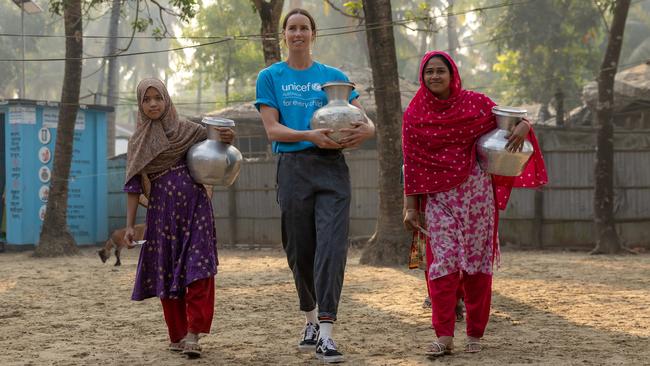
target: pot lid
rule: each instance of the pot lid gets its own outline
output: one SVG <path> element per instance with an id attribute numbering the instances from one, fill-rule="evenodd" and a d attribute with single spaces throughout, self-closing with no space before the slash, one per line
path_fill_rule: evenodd
<path id="1" fill-rule="evenodd" d="M 233 127 L 235 126 L 235 122 L 233 120 L 220 117 L 206 116 L 202 118 L 202 123 L 213 126 L 222 127 Z"/>
<path id="2" fill-rule="evenodd" d="M 322 89 L 323 88 L 330 86 L 348 86 L 352 88 L 353 89 L 355 88 L 355 84 L 352 82 L 341 80 L 339 81 L 334 81 L 328 82 L 322 85 Z"/>
<path id="3" fill-rule="evenodd" d="M 492 112 L 497 115 L 507 116 L 512 117 L 522 117 L 526 116 L 528 110 L 524 109 L 515 107 L 507 106 L 495 106 L 492 108 Z"/>

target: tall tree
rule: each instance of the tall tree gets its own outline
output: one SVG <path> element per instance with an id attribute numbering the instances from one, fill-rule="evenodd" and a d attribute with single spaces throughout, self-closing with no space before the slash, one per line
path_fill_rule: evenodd
<path id="1" fill-rule="evenodd" d="M 448 46 L 448 52 L 451 57 L 455 60 L 457 59 L 458 43 L 458 36 L 456 26 L 456 17 L 454 13 L 454 0 L 448 0 L 447 26 Z"/>
<path id="2" fill-rule="evenodd" d="M 623 248 L 615 228 L 614 209 L 614 157 L 613 132 L 614 84 L 622 46 L 626 20 L 631 0 L 618 0 L 614 2 L 613 13 L 613 18 L 609 34 L 607 48 L 602 62 L 598 79 L 598 100 L 596 110 L 596 116 L 598 124 L 596 159 L 594 172 L 595 182 L 594 205 L 594 220 L 596 228 L 597 239 L 596 246 L 592 252 L 594 254 L 604 253 L 611 254 L 621 252 Z"/>
<path id="3" fill-rule="evenodd" d="M 63 12 L 66 39 L 65 43 L 66 55 L 63 83 L 59 113 L 50 193 L 46 208 L 46 212 L 40 236 L 39 243 L 33 255 L 39 257 L 47 257 L 78 253 L 74 239 L 67 228 L 67 212 L 68 180 L 71 164 L 73 142 L 74 126 L 79 106 L 79 97 L 81 81 L 83 48 L 82 7 L 81 0 L 64 0 L 60 5 Z"/>
<path id="4" fill-rule="evenodd" d="M 365 14 L 367 40 L 370 56 L 377 113 L 376 119 L 379 161 L 379 209 L 375 233 L 362 254 L 361 262 L 365 264 L 382 265 L 392 265 L 406 262 L 408 251 L 407 241 L 409 237 L 402 225 L 402 189 L 400 184 L 401 160 L 401 121 L 402 113 L 394 35 L 393 34 L 391 4 L 390 0 L 363 0 L 363 7 Z"/>
<path id="5" fill-rule="evenodd" d="M 337 48 L 333 43 L 328 46 L 327 51 L 334 52 L 337 56 L 337 60 L 341 63 L 345 63 L 346 59 L 341 56 L 355 57 L 353 63 L 361 67 L 365 67 L 369 66 L 369 55 L 366 41 L 366 37 L 364 25 L 363 6 L 360 0 L 347 1 L 343 0 L 343 4 L 339 5 L 332 0 L 324 0 L 325 17 L 329 14 L 329 9 L 333 9 L 338 13 L 344 16 L 345 24 L 344 26 L 348 29 L 356 28 L 352 34 L 352 42 L 356 42 L 360 47 L 361 57 L 355 52 L 349 52 L 349 41 L 340 42 L 340 46 L 343 50 Z"/>
<path id="6" fill-rule="evenodd" d="M 107 105 L 113 108 L 113 111 L 107 113 L 107 153 L 109 157 L 115 155 L 116 117 L 117 99 L 119 92 L 119 60 L 116 56 L 119 50 L 117 44 L 119 33 L 119 23 L 121 8 L 121 4 L 122 0 L 112 0 L 111 13 L 109 27 L 109 40 L 107 46 L 109 50 L 108 54 L 112 56 L 108 59 L 107 96 Z"/>
<path id="7" fill-rule="evenodd" d="M 650 33 L 650 2 L 644 1 L 631 2 L 630 8 L 626 22 L 625 39 L 621 53 L 620 62 L 627 64 L 636 64 L 646 61 L 650 56 L 650 37 L 646 36 Z"/>
<path id="8" fill-rule="evenodd" d="M 261 29 L 264 58 L 266 65 L 268 66 L 281 60 L 281 55 L 279 43 L 279 23 L 284 2 L 284 0 L 251 0 L 259 14 L 262 23 L 261 25 Z"/>
<path id="9" fill-rule="evenodd" d="M 505 90 L 499 98 L 506 103 L 527 103 L 534 102 L 542 104 L 544 111 L 554 98 L 554 95 L 559 88 L 566 95 L 579 95 L 585 82 L 593 78 L 601 53 L 599 48 L 600 42 L 601 16 L 596 5 L 591 1 L 557 0 L 522 2 L 514 6 L 503 7 L 499 19 L 485 18 L 484 22 L 486 26 L 492 28 L 492 37 L 499 50 L 498 61 L 493 68 L 502 76 L 499 84 Z M 565 108 L 569 110 L 579 104 L 579 100 L 567 100 Z"/>
<path id="10" fill-rule="evenodd" d="M 54 156 L 50 193 L 38 245 L 34 253 L 36 257 L 49 257 L 74 254 L 78 252 L 74 238 L 68 230 L 67 221 L 67 208 L 68 186 L 74 139 L 74 126 L 79 106 L 79 98 L 81 82 L 83 53 L 82 0 L 51 0 L 51 11 L 57 14 L 63 14 L 66 39 L 65 44 L 65 63 Z M 194 15 L 194 6 L 197 0 L 177 0 L 173 5 L 179 9 L 177 13 L 164 7 L 154 0 L 148 0 L 160 8 L 160 13 L 165 12 L 178 16 L 182 20 L 187 20 Z M 134 22 L 133 29 L 143 29 L 154 21 L 150 18 L 139 22 Z M 163 32 L 158 28 L 154 29 L 154 33 L 162 35 L 166 34 L 166 27 L 161 17 Z"/>
<path id="11" fill-rule="evenodd" d="M 260 69 L 264 66 L 262 52 L 257 41 L 238 39 L 243 36 L 258 33 L 260 25 L 260 19 L 249 15 L 254 13 L 250 3 L 237 1 L 215 0 L 212 4 L 204 8 L 197 15 L 195 24 L 183 29 L 183 35 L 191 37 L 209 36 L 216 37 L 227 35 L 234 38 L 210 47 L 201 47 L 197 48 L 190 62 L 183 63 L 183 67 L 193 73 L 193 79 L 187 84 L 192 87 L 201 74 L 203 88 L 208 89 L 213 82 L 223 84 L 224 99 L 228 104 L 233 93 L 241 92 L 245 87 L 252 84 Z"/>

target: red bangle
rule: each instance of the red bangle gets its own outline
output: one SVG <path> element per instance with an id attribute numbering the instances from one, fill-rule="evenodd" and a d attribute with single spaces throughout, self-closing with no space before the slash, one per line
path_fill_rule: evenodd
<path id="1" fill-rule="evenodd" d="M 518 123 L 524 123 L 528 126 L 529 130 L 532 129 L 532 124 L 528 121 L 524 119 L 523 119 Z"/>

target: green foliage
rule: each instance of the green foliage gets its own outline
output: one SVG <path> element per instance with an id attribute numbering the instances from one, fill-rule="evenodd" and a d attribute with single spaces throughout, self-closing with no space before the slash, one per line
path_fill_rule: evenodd
<path id="1" fill-rule="evenodd" d="M 644 61 L 650 59 L 650 37 L 647 36 L 650 34 L 650 2 L 645 1 L 636 3 L 631 5 L 627 20 L 623 43 L 623 47 L 620 60 L 622 65 L 636 64 Z"/>
<path id="2" fill-rule="evenodd" d="M 404 11 L 404 16 L 405 20 L 416 21 L 427 21 L 431 15 L 434 8 L 432 5 L 426 2 L 419 2 L 413 5 L 414 4 L 408 4 L 408 7 Z"/>
<path id="3" fill-rule="evenodd" d="M 196 23 L 183 29 L 183 36 L 192 37 L 223 37 L 224 42 L 205 47 L 197 47 L 192 62 L 183 64 L 185 69 L 194 73 L 201 72 L 208 76 L 204 82 L 204 87 L 208 87 L 211 82 L 223 83 L 229 81 L 235 87 L 248 84 L 256 77 L 258 71 L 265 66 L 260 41 L 256 38 L 247 39 L 247 36 L 259 33 L 260 21 L 248 2 L 240 1 L 217 0 L 209 6 L 204 8 L 197 14 Z M 211 38 L 201 42 L 215 41 L 219 38 Z M 197 77 L 193 77 L 194 82 Z"/>
<path id="4" fill-rule="evenodd" d="M 352 1 L 348 1 L 342 4 L 346 12 L 350 15 L 352 15 L 359 16 L 363 14 L 363 5 L 361 0 L 356 0 Z"/>
<path id="5" fill-rule="evenodd" d="M 149 26 L 153 24 L 153 19 L 149 18 L 143 18 L 145 19 L 140 18 L 133 21 L 131 23 L 132 28 L 137 32 L 142 32 L 146 31 Z"/>
<path id="6" fill-rule="evenodd" d="M 187 22 L 196 16 L 197 10 L 198 0 L 170 0 L 169 2 L 173 9 L 177 9 L 177 15 L 180 21 Z"/>
<path id="7" fill-rule="evenodd" d="M 165 25 L 161 23 L 161 17 L 162 13 L 175 16 L 179 20 L 183 22 L 187 22 L 194 18 L 197 12 L 198 0 L 171 0 L 165 1 L 135 0 L 138 4 L 140 16 L 145 15 L 145 17 L 136 19 L 131 22 L 131 27 L 138 32 L 145 32 L 149 27 L 154 26 L 151 33 L 155 36 L 163 37 L 168 33 Z M 113 0 L 81 0 L 86 15 L 90 14 L 90 9 L 98 9 L 105 5 L 110 6 Z M 62 15 L 65 6 L 68 0 L 49 0 L 49 11 L 54 15 Z M 126 13 L 123 9 L 123 15 Z M 151 14 L 157 14 L 157 17 Z M 147 10 L 142 11 L 143 8 Z"/>
<path id="8" fill-rule="evenodd" d="M 550 0 L 528 2 L 505 8 L 492 33 L 498 48 L 497 62 L 493 69 L 503 77 L 498 83 L 501 88 L 500 99 L 510 103 L 536 102 L 546 104 L 550 102 L 557 91 L 561 90 L 568 98 L 565 103 L 569 108 L 580 103 L 577 97 L 586 81 L 592 80 L 598 68 L 601 56 L 602 25 L 599 10 L 591 1 Z"/>
<path id="9" fill-rule="evenodd" d="M 47 54 L 54 57 L 58 56 L 63 57 L 64 53 L 63 37 L 55 42 L 52 38 L 38 38 L 39 35 L 63 34 L 63 21 L 57 21 L 60 17 L 45 11 L 40 13 L 25 15 L 24 20 L 25 34 L 36 35 L 36 37 L 25 37 L 25 59 L 43 57 L 39 55 Z M 63 72 L 63 62 L 25 62 L 26 99 L 37 99 L 56 100 L 61 91 L 61 76 Z M 13 34 L 0 37 L 0 58 L 21 60 L 22 39 L 18 35 L 21 31 L 21 23 L 20 8 L 10 1 L 0 3 L 0 33 Z M 13 98 L 19 96 L 22 73 L 22 62 L 16 61 L 14 62 L 0 62 L 0 98 Z"/>

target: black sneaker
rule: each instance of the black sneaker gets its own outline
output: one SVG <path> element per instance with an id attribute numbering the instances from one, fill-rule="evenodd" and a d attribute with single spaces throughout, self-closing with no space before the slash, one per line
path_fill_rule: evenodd
<path id="1" fill-rule="evenodd" d="M 344 356 L 338 351 L 334 342 L 331 338 L 328 337 L 324 339 L 319 339 L 316 349 L 316 357 L 326 363 L 339 363 L 344 361 Z"/>
<path id="2" fill-rule="evenodd" d="M 317 344 L 319 328 L 319 325 L 308 322 L 305 326 L 302 339 L 298 346 L 299 350 L 304 351 L 312 351 L 316 348 Z"/>

